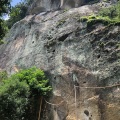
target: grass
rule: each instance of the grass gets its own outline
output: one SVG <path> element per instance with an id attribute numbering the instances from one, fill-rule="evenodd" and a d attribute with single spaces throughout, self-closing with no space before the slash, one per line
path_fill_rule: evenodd
<path id="1" fill-rule="evenodd" d="M 62 25 L 67 21 L 65 19 L 61 19 L 63 20 L 59 20 L 56 26 L 57 26 L 57 27 Z"/>

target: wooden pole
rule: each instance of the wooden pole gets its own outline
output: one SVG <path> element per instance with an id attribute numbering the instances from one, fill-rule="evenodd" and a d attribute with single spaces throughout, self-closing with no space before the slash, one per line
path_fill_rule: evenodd
<path id="1" fill-rule="evenodd" d="M 40 97 L 40 104 L 39 111 L 38 120 L 40 120 L 41 109 L 42 105 L 42 101 L 43 97 Z"/>
<path id="2" fill-rule="evenodd" d="M 75 94 L 75 108 L 76 116 L 76 120 L 78 120 L 77 109 L 77 102 L 76 95 L 77 97 L 76 90 L 76 86 L 74 84 Z"/>

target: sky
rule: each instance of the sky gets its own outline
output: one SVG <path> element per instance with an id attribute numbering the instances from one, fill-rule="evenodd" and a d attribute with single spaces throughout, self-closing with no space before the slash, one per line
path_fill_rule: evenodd
<path id="1" fill-rule="evenodd" d="M 12 0 L 11 5 L 14 6 L 18 3 L 22 1 L 23 0 Z"/>

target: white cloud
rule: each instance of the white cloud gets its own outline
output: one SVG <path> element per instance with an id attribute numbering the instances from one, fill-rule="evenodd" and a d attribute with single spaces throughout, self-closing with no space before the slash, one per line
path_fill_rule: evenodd
<path id="1" fill-rule="evenodd" d="M 9 15 L 7 15 L 3 16 L 4 21 L 5 20 L 8 20 L 9 19 Z"/>

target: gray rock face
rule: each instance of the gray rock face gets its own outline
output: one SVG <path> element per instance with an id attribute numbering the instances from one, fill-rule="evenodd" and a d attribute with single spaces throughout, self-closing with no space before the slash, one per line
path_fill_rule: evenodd
<path id="1" fill-rule="evenodd" d="M 36 66 L 42 69 L 46 72 L 50 79 L 53 89 L 53 97 L 48 101 L 51 103 L 56 104 L 54 105 L 48 104 L 41 119 L 42 120 L 73 120 L 77 119 L 84 120 L 119 120 L 120 116 L 120 86 L 115 87 L 99 88 L 101 86 L 110 86 L 115 85 L 120 83 L 120 31 L 120 26 L 111 26 L 107 27 L 101 24 L 95 24 L 88 28 L 86 22 L 80 22 L 79 20 L 81 16 L 90 14 L 99 10 L 99 5 L 94 5 L 92 6 L 84 6 L 79 8 L 75 8 L 68 11 L 58 11 L 35 15 L 30 15 L 15 24 L 12 28 L 7 36 L 6 40 L 6 44 L 0 46 L 0 69 L 5 69 L 11 74 L 22 68 L 27 68 L 32 66 Z M 77 87 L 73 87 L 76 85 Z"/>
<path id="2" fill-rule="evenodd" d="M 41 12 L 51 11 L 51 10 L 66 9 L 78 7 L 86 3 L 87 2 L 89 2 L 89 0 L 34 0 L 34 1 L 29 8 L 28 13 L 29 14 L 37 14 Z"/>
<path id="3" fill-rule="evenodd" d="M 106 7 L 110 5 L 110 4 L 114 4 L 118 1 L 116 0 L 110 0 L 107 2 L 106 0 L 106 2 L 103 0 L 96 0 L 98 1 L 94 0 L 34 0 L 31 5 L 30 5 L 28 9 L 28 13 L 26 14 L 37 14 L 41 12 L 45 12 L 58 10 L 59 9 L 63 9 L 67 10 L 71 8 L 76 8 L 86 4 L 89 3 L 89 4 L 92 3 L 99 1 L 101 1 L 101 5 L 103 6 L 107 6 Z"/>

